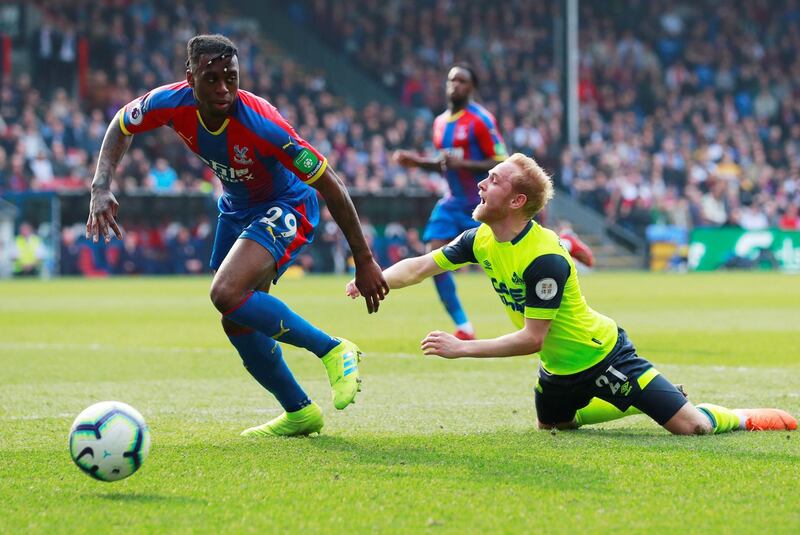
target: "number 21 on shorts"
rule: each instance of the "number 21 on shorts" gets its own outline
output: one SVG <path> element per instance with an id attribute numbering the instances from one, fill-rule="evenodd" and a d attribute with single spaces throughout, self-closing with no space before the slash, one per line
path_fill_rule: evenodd
<path id="1" fill-rule="evenodd" d="M 595 383 L 598 387 L 602 388 L 607 385 L 610 388 L 612 395 L 616 395 L 618 391 L 622 388 L 622 394 L 625 395 L 629 394 L 630 389 L 627 376 L 617 370 L 613 366 L 609 366 L 605 371 L 605 373 L 597 377 Z M 614 378 L 619 380 L 619 382 L 611 382 Z M 613 376 L 610 381 L 609 376 Z"/>

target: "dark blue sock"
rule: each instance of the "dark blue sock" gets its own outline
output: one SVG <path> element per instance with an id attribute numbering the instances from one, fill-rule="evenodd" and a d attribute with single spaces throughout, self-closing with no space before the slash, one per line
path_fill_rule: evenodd
<path id="1" fill-rule="evenodd" d="M 441 274 L 434 276 L 434 280 L 440 299 L 444 305 L 448 313 L 456 325 L 462 325 L 468 322 L 467 317 L 462 307 L 456 292 L 456 288 L 453 275 L 449 271 Z"/>
<path id="2" fill-rule="evenodd" d="M 227 336 L 237 350 L 247 371 L 266 389 L 274 395 L 286 412 L 293 412 L 301 409 L 311 403 L 310 399 L 297 382 L 284 360 L 280 346 L 270 337 L 258 331 L 253 331 L 247 334 Z"/>
<path id="3" fill-rule="evenodd" d="M 225 314 L 225 317 L 239 324 L 256 330 L 279 341 L 307 349 L 319 357 L 323 356 L 340 342 L 312 325 L 290 309 L 280 300 L 264 292 L 255 291 L 246 300 L 235 309 Z"/>

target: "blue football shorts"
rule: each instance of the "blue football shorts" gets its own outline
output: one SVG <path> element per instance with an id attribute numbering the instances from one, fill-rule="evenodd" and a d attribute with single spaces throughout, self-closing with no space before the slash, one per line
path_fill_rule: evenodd
<path id="1" fill-rule="evenodd" d="M 220 210 L 210 265 L 213 270 L 217 270 L 237 239 L 250 239 L 264 247 L 275 259 L 277 271 L 275 281 L 283 274 L 303 249 L 313 241 L 315 229 L 319 221 L 319 207 L 315 191 L 302 199 L 286 202 L 279 200 L 269 201 L 247 209 L 227 212 Z"/>
<path id="2" fill-rule="evenodd" d="M 424 230 L 422 239 L 424 243 L 433 240 L 452 240 L 466 230 L 476 227 L 480 224 L 472 218 L 472 212 L 476 206 L 459 199 L 448 197 L 438 201 L 431 214 Z"/>

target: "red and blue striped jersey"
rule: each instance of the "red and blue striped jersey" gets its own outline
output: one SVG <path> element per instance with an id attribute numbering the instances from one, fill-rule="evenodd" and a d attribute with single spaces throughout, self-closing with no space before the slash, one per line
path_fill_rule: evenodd
<path id="1" fill-rule="evenodd" d="M 478 103 L 470 102 L 466 108 L 452 115 L 449 110 L 436 117 L 433 124 L 433 141 L 437 149 L 448 152 L 461 159 L 468 160 L 477 160 L 494 159 L 501 162 L 508 156 L 503 139 L 498 130 L 494 116 Z M 476 206 L 479 201 L 477 184 L 488 175 L 484 172 L 477 173 L 461 169 L 447 169 L 446 176 L 450 190 L 450 195 L 465 202 L 468 206 Z"/>
<path id="2" fill-rule="evenodd" d="M 192 88 L 184 81 L 157 88 L 127 104 L 118 114 L 120 127 L 124 134 L 131 135 L 166 125 L 173 129 L 185 143 L 221 180 L 224 192 L 220 202 L 225 204 L 228 210 L 241 210 L 265 201 L 300 199 L 308 194 L 307 184 L 311 184 L 322 175 L 327 166 L 327 161 L 316 149 L 298 135 L 293 128 L 268 101 L 244 90 L 240 90 L 227 118 L 218 130 L 212 131 L 205 126 L 197 108 Z"/>

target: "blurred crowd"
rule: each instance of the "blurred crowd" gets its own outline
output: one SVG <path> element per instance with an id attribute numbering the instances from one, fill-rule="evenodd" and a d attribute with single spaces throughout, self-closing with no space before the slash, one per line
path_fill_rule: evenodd
<path id="1" fill-rule="evenodd" d="M 554 24 L 560 17 L 558 3 L 511 0 L 500 9 L 479 0 L 427 0 L 405 1 L 363 0 L 297 0 L 289 9 L 296 16 L 309 14 L 326 40 L 369 71 L 408 105 L 439 111 L 444 108 L 441 77 L 452 61 L 468 61 L 477 69 L 481 83 L 480 100 L 495 114 L 510 149 L 534 155 L 552 171 L 561 186 L 614 222 L 643 235 L 648 224 L 663 223 L 683 227 L 732 225 L 750 229 L 772 227 L 800 229 L 797 213 L 800 200 L 800 66 L 796 53 L 800 42 L 800 7 L 796 0 L 715 1 L 619 0 L 580 3 L 580 148 L 563 150 L 560 145 L 562 108 L 553 44 Z"/>
<path id="2" fill-rule="evenodd" d="M 240 50 L 241 87 L 269 99 L 301 134 L 325 154 L 350 188 L 367 193 L 394 188 L 413 188 L 442 194 L 446 183 L 440 177 L 390 164 L 390 153 L 396 148 L 424 145 L 431 134 L 425 118 L 411 121 L 398 117 L 394 108 L 372 104 L 357 110 L 327 88 L 323 70 L 303 69 L 262 36 L 253 20 L 210 13 L 203 5 L 182 0 L 173 3 L 60 0 L 37 3 L 42 14 L 41 27 L 29 38 L 35 66 L 31 76 L 25 73 L 3 80 L 0 97 L 0 193 L 87 188 L 108 122 L 121 106 L 153 88 L 185 78 L 186 42 L 193 34 L 218 31 L 232 37 Z M 195 191 L 220 192 L 212 171 L 184 147 L 176 135 L 165 128 L 137 137 L 117 172 L 116 187 L 127 192 L 144 191 L 168 192 Z M 59 70 L 72 75 L 56 75 L 43 51 L 61 50 L 65 33 L 73 35 L 72 42 L 84 41 L 88 48 L 89 68 L 83 96 L 79 94 L 75 59 Z"/>
<path id="3" fill-rule="evenodd" d="M 422 143 L 428 135 L 428 124 L 418 120 L 415 135 L 407 122 L 397 118 L 394 110 L 373 104 L 357 111 L 327 89 L 323 72 L 304 70 L 260 36 L 253 22 L 225 15 L 212 17 L 202 4 L 179 1 L 169 5 L 146 2 L 97 2 L 80 0 L 37 2 L 42 21 L 29 43 L 34 62 L 33 72 L 3 79 L 0 89 L 0 195 L 50 191 L 87 191 L 108 122 L 122 105 L 153 88 L 185 77 L 186 40 L 197 33 L 218 32 L 231 36 L 239 48 L 243 88 L 270 99 L 287 119 L 326 156 L 352 189 L 368 193 L 413 185 L 439 195 L 445 184 L 440 178 L 419 173 L 413 178 L 402 167 L 389 174 L 386 167 L 392 148 Z M 178 223 L 132 222 L 122 242 L 93 244 L 84 238 L 82 224 L 65 226 L 61 235 L 60 266 L 61 273 L 100 276 L 110 274 L 196 273 L 208 271 L 207 263 L 213 236 L 205 224 L 186 226 Z M 169 194 L 191 191 L 221 193 L 217 178 L 168 128 L 137 136 L 118 170 L 113 188 L 127 194 L 150 192 Z M 315 245 L 300 262 L 308 271 L 346 271 L 348 250 L 340 232 L 327 213 Z M 385 231 L 365 223 L 380 259 L 397 258 L 397 252 L 408 250 L 405 228 L 395 223 Z M 15 272 L 48 272 L 55 256 L 52 249 L 37 247 L 35 270 L 15 266 Z M 80 87 L 76 50 L 82 40 L 89 49 L 88 83 Z M 40 242 L 52 245 L 51 226 L 44 222 L 33 229 Z M 410 230 L 410 247 L 418 246 L 417 230 Z M 34 228 L 25 223 L 18 225 L 19 236 Z M 73 53 L 61 54 L 67 47 Z"/>
<path id="4" fill-rule="evenodd" d="M 113 239 L 107 244 L 100 240 L 96 243 L 85 237 L 85 224 L 75 224 L 62 227 L 59 239 L 55 239 L 52 225 L 48 222 L 37 225 L 23 219 L 8 251 L 12 275 L 20 277 L 28 276 L 75 275 L 90 277 L 102 277 L 113 275 L 201 274 L 210 272 L 208 264 L 213 244 L 213 225 L 208 217 L 200 216 L 196 224 L 186 225 L 176 221 L 164 222 L 142 222 L 122 227 L 123 240 Z M 312 247 L 298 257 L 296 264 L 306 273 L 346 273 L 354 270 L 347 242 L 327 209 L 323 207 Z M 408 257 L 424 254 L 425 247 L 416 228 L 396 222 L 377 228 L 365 219 L 362 224 L 366 238 L 380 265 L 388 266 Z"/>
<path id="5" fill-rule="evenodd" d="M 459 60 L 473 64 L 480 80 L 479 100 L 495 115 L 509 149 L 533 155 L 554 174 L 559 185 L 587 205 L 642 236 L 654 222 L 682 227 L 733 225 L 750 229 L 773 227 L 800 229 L 800 86 L 795 82 L 800 76 L 800 7 L 797 0 L 714 1 L 624 0 L 580 3 L 580 147 L 566 150 L 560 145 L 563 113 L 554 45 L 559 3 L 510 0 L 500 10 L 481 0 L 296 0 L 282 5 L 293 19 L 303 22 L 389 89 L 414 113 L 398 115 L 396 108 L 373 103 L 357 110 L 327 86 L 324 66 L 300 66 L 260 33 L 256 22 L 230 10 L 210 11 L 203 2 L 41 0 L 31 3 L 39 15 L 26 45 L 33 61 L 31 70 L 3 78 L 0 87 L 0 194 L 68 189 L 86 191 L 108 122 L 122 105 L 156 86 L 184 78 L 185 42 L 198 32 L 220 32 L 229 35 L 239 46 L 243 88 L 270 99 L 307 140 L 319 148 L 353 191 L 368 193 L 415 189 L 439 195 L 447 185 L 436 173 L 399 167 L 391 161 L 391 152 L 399 147 L 431 152 L 431 119 L 445 108 L 444 79 L 448 66 Z M 216 178 L 167 128 L 137 137 L 118 171 L 115 187 L 125 192 L 220 192 Z M 342 264 L 334 247 L 315 263 Z M 78 69 L 82 51 L 86 52 L 88 70 Z M 415 248 L 413 231 L 402 247 Z"/>

